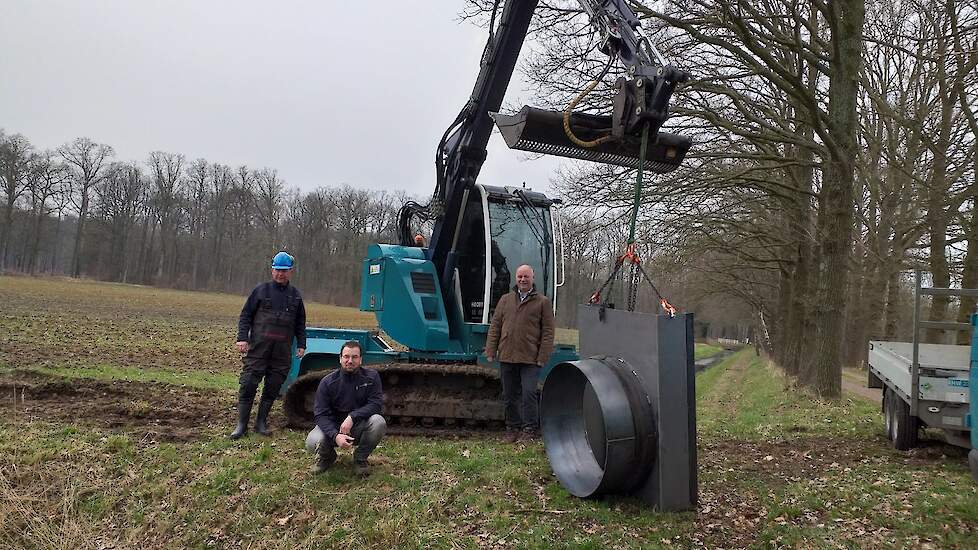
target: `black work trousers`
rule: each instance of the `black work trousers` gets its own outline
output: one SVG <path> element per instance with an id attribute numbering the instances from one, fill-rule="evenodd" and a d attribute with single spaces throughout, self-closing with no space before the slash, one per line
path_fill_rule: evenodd
<path id="1" fill-rule="evenodd" d="M 500 362 L 500 372 L 503 389 L 503 395 L 505 406 L 505 421 L 507 430 L 521 430 L 529 432 L 537 432 L 539 428 L 539 403 L 538 380 L 541 369 L 538 365 L 533 364 L 511 363 Z"/>
<path id="2" fill-rule="evenodd" d="M 274 401 L 278 395 L 291 367 L 291 342 L 266 341 L 251 342 L 248 353 L 243 357 L 243 370 L 239 379 L 239 398 L 253 400 L 257 392 L 258 387 L 264 378 L 264 386 L 261 397 L 262 401 Z"/>

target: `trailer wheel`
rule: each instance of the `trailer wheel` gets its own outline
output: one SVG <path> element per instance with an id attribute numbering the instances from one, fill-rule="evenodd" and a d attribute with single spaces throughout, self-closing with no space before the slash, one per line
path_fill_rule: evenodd
<path id="1" fill-rule="evenodd" d="M 287 420 L 288 427 L 298 429 L 311 429 L 314 425 L 314 404 L 316 391 L 322 378 L 331 371 L 321 370 L 306 374 L 296 379 L 287 390 L 283 402 L 283 407 Z"/>
<path id="2" fill-rule="evenodd" d="M 882 405 L 882 412 L 884 417 L 884 421 L 886 436 L 890 441 L 894 441 L 892 415 L 892 399 L 890 387 L 886 387 L 883 392 Z"/>
<path id="3" fill-rule="evenodd" d="M 918 440 L 919 423 L 918 419 L 910 415 L 910 406 L 902 399 L 895 396 L 891 396 L 892 403 L 892 439 L 894 447 L 899 450 L 908 450 L 917 446 Z"/>

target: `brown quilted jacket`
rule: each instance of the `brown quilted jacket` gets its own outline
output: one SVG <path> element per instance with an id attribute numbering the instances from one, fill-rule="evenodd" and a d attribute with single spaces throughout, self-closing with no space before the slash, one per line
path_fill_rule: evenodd
<path id="1" fill-rule="evenodd" d="M 521 304 L 515 288 L 500 299 L 494 312 L 487 337 L 486 354 L 502 362 L 545 365 L 549 359 L 554 347 L 554 320 L 551 302 L 545 295 L 538 294 L 534 288 L 528 297 Z"/>

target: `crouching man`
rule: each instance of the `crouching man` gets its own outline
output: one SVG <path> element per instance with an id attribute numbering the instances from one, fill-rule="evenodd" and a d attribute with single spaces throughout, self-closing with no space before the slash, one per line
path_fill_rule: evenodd
<path id="1" fill-rule="evenodd" d="M 381 416 L 383 401 L 383 392 L 379 375 L 375 370 L 361 367 L 362 349 L 358 341 L 350 340 L 342 346 L 340 358 L 340 368 L 324 377 L 317 388 L 314 409 L 316 426 L 308 435 L 306 441 L 307 449 L 318 454 L 318 460 L 312 471 L 319 474 L 329 469 L 337 461 L 336 447 L 347 449 L 353 447 L 354 469 L 358 475 L 365 476 L 370 474 L 368 458 L 386 432 L 387 427 L 385 419 Z"/>

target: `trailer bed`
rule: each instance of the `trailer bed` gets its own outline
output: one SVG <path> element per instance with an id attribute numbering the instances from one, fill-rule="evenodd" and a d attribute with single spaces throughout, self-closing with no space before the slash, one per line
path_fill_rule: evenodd
<path id="1" fill-rule="evenodd" d="M 936 344 L 919 344 L 918 361 L 920 372 L 919 386 L 920 390 L 919 399 L 952 403 L 969 403 L 969 378 L 971 346 Z M 909 342 L 870 341 L 869 366 L 876 376 L 887 383 L 907 400 L 911 394 L 913 344 Z"/>

